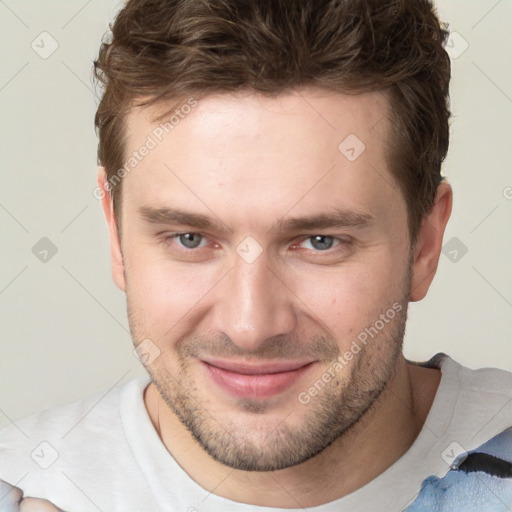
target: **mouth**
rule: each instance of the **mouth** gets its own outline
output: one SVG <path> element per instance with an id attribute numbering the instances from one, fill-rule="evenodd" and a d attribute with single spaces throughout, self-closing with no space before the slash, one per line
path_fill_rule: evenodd
<path id="1" fill-rule="evenodd" d="M 280 394 L 287 390 L 312 368 L 314 361 L 297 361 L 269 362 L 253 364 L 242 362 L 214 359 L 200 361 L 211 381 L 230 395 L 239 398 L 264 399 Z"/>

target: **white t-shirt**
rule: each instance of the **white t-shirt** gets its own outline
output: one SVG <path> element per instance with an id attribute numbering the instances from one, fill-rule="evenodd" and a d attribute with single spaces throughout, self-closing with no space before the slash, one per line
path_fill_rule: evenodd
<path id="1" fill-rule="evenodd" d="M 24 490 L 24 495 L 48 499 L 66 512 L 126 512 L 159 511 L 186 512 L 267 512 L 274 511 L 289 512 L 295 510 L 254 506 L 232 501 L 201 487 L 180 467 L 162 443 L 150 420 L 143 401 L 143 392 L 149 382 L 149 377 L 134 380 L 110 391 L 69 405 L 51 408 L 11 424 L 0 431 L 0 479 Z M 390 467 L 371 482 L 351 494 L 327 504 L 307 509 L 311 512 L 401 512 L 416 499 L 424 479 L 432 476 L 443 477 L 449 472 L 451 464 L 465 452 L 472 450 L 512 426 L 512 374 L 498 369 L 469 370 L 443 354 L 439 354 L 423 365 L 441 368 L 442 375 L 439 387 L 426 421 L 419 435 L 408 451 Z"/>

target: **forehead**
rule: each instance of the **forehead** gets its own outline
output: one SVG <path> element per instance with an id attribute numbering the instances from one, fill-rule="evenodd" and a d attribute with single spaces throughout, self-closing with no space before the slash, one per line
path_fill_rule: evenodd
<path id="1" fill-rule="evenodd" d="M 128 129 L 126 151 L 127 159 L 145 146 L 149 148 L 125 177 L 123 196 L 136 207 L 148 202 L 155 205 L 165 206 L 174 201 L 183 201 L 206 213 L 210 202 L 227 217 L 233 215 L 232 206 L 236 206 L 241 216 L 267 215 L 281 218 L 286 211 L 299 206 L 303 213 L 322 205 L 335 205 L 361 210 L 366 206 L 396 202 L 398 188 L 389 169 L 388 154 L 389 107 L 386 94 L 378 92 L 350 95 L 314 90 L 299 90 L 273 97 L 253 93 L 213 95 L 197 101 L 186 98 L 168 114 L 169 104 L 134 109 L 127 118 Z"/>
<path id="2" fill-rule="evenodd" d="M 172 144 L 174 139 L 182 142 L 185 138 L 191 146 L 196 142 L 204 145 L 212 141 L 212 149 L 220 150 L 222 140 L 244 145 L 245 152 L 258 151 L 258 145 L 247 144 L 257 140 L 263 145 L 273 141 L 275 146 L 287 142 L 309 141 L 317 146 L 321 140 L 328 149 L 334 147 L 347 135 L 352 134 L 361 139 L 372 153 L 384 148 L 384 139 L 389 123 L 389 102 L 386 94 L 381 91 L 351 95 L 316 89 L 300 89 L 272 97 L 248 92 L 236 94 L 215 94 L 197 101 L 193 96 L 146 107 L 133 108 L 127 117 L 127 145 L 129 150 L 140 145 L 149 134 L 160 145 Z M 284 127 L 287 131 L 277 140 L 272 136 Z"/>
<path id="3" fill-rule="evenodd" d="M 315 133 L 325 135 L 331 132 L 335 141 L 346 131 L 350 129 L 362 138 L 368 139 L 368 131 L 373 132 L 375 127 L 379 128 L 372 138 L 385 130 L 389 121 L 389 103 L 387 94 L 383 91 L 378 91 L 359 94 L 345 94 L 319 89 L 300 89 L 273 96 L 268 96 L 253 92 L 214 94 L 197 101 L 192 95 L 176 101 L 171 100 L 148 107 L 137 107 L 132 109 L 127 116 L 128 135 L 128 145 L 136 144 L 140 136 L 151 132 L 161 126 L 166 134 L 182 131 L 177 129 L 179 125 L 186 124 L 187 134 L 206 139 L 212 136 L 212 128 L 216 131 L 221 129 L 227 137 L 230 126 L 240 138 L 247 138 L 257 133 L 258 138 L 262 137 L 261 128 L 269 132 L 286 124 L 288 133 L 298 136 L 313 137 Z M 245 125 L 244 133 L 236 132 L 237 123 Z"/>

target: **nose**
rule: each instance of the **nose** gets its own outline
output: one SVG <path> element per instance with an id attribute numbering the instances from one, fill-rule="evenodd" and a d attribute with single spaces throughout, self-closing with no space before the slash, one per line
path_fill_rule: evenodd
<path id="1" fill-rule="evenodd" d="M 276 273 L 269 266 L 264 253 L 252 263 L 248 263 L 236 255 L 234 266 L 216 290 L 216 299 L 213 322 L 214 329 L 227 335 L 234 344 L 247 351 L 256 351 L 265 341 L 274 336 L 292 333 L 296 326 L 296 316 L 293 306 L 293 293 Z"/>

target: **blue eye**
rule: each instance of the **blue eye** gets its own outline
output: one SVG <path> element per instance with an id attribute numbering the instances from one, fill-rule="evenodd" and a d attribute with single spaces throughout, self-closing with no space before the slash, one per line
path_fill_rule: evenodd
<path id="1" fill-rule="evenodd" d="M 184 247 L 190 249 L 194 249 L 200 247 L 202 242 L 206 239 L 201 235 L 197 233 L 184 233 L 180 234 L 173 235 L 178 239 L 180 244 Z"/>
<path id="2" fill-rule="evenodd" d="M 309 249 L 312 248 L 317 251 L 325 251 L 330 249 L 338 245 L 339 245 L 340 241 L 335 238 L 331 236 L 323 235 L 315 235 L 307 238 L 301 242 L 300 246 L 301 245 L 307 242 L 312 247 L 305 247 Z"/>

